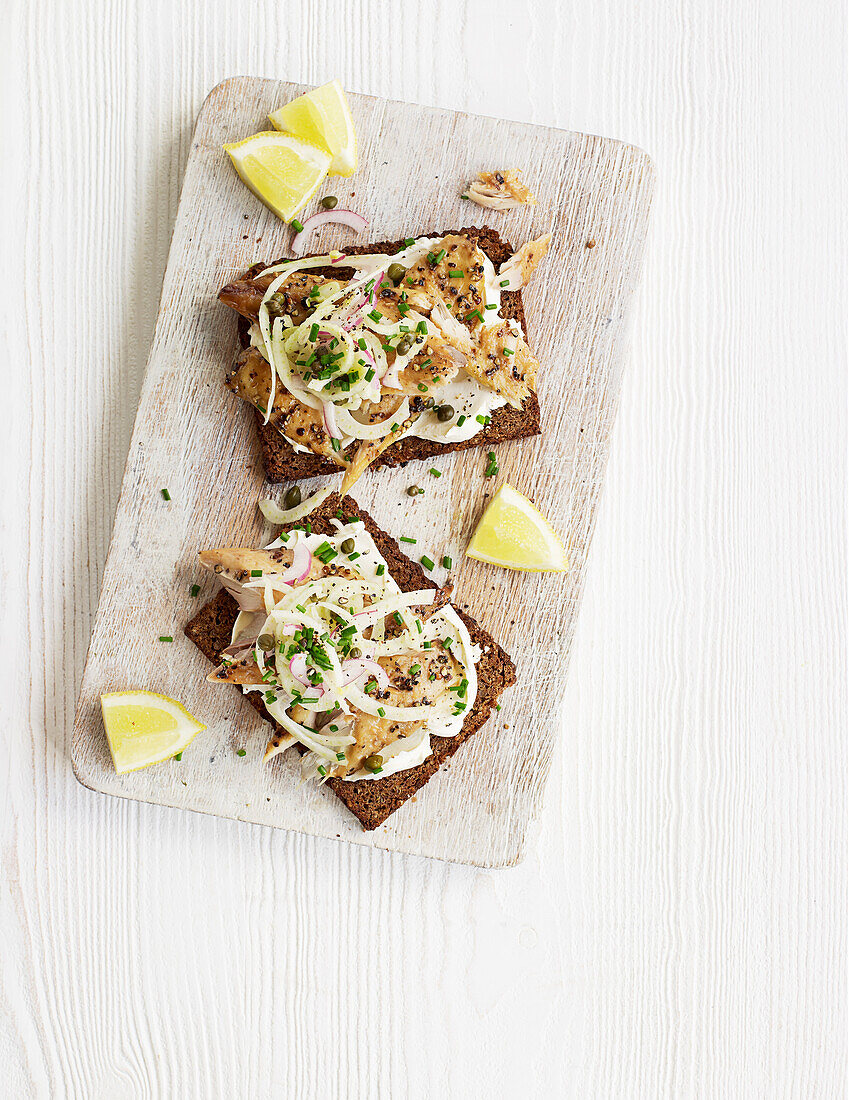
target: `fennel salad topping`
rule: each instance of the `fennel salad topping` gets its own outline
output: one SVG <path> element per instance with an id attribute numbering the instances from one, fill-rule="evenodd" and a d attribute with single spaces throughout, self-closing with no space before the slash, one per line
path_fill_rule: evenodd
<path id="1" fill-rule="evenodd" d="M 431 736 L 456 737 L 477 695 L 476 665 L 481 656 L 461 618 L 437 588 L 405 593 L 397 585 L 363 523 L 334 520 L 335 535 L 320 535 L 296 528 L 282 535 L 263 551 L 213 551 L 207 561 L 239 603 L 240 611 L 220 667 L 209 679 L 242 684 L 243 690 L 261 692 L 265 709 L 287 733 L 266 755 L 267 759 L 297 742 L 308 750 L 302 758 L 302 775 L 323 781 L 334 776 L 349 781 L 376 779 L 419 765 L 431 754 Z"/>
<path id="2" fill-rule="evenodd" d="M 469 440 L 483 430 L 495 410 L 508 403 L 519 409 L 534 386 L 537 365 L 516 321 L 501 316 L 502 282 L 491 260 L 473 241 L 456 234 L 440 238 L 409 239 L 397 254 L 348 255 L 338 252 L 281 262 L 223 290 L 222 299 L 250 319 L 249 343 L 230 386 L 261 411 L 264 420 L 284 435 L 296 451 L 319 453 L 348 469 L 349 485 L 388 445 L 407 435 L 448 443 Z M 355 272 L 348 281 L 326 277 L 333 266 Z"/>

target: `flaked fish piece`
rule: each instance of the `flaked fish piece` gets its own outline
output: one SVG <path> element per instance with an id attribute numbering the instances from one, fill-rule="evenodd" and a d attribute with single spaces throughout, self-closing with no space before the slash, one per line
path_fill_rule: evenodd
<path id="1" fill-rule="evenodd" d="M 473 354 L 473 346 L 468 327 L 460 322 L 450 311 L 445 303 L 440 299 L 433 303 L 430 318 L 438 328 L 445 343 L 467 358 Z"/>
<path id="2" fill-rule="evenodd" d="M 264 682 L 253 652 L 252 650 L 249 655 L 236 661 L 224 661 L 207 677 L 207 681 L 219 683 L 228 683 L 242 685 L 258 685 Z"/>
<path id="3" fill-rule="evenodd" d="M 476 244 L 463 236 L 449 234 L 433 245 L 432 261 L 425 256 L 408 269 L 398 288 L 406 297 L 406 301 L 416 310 L 427 315 L 437 301 L 444 302 L 455 316 L 463 317 L 476 310 L 483 312 L 485 301 L 485 279 L 483 254 Z"/>
<path id="4" fill-rule="evenodd" d="M 267 274 L 262 272 L 249 278 L 237 280 L 223 287 L 218 296 L 221 301 L 251 321 L 257 321 L 260 306 L 266 291 L 280 273 Z M 292 314 L 294 324 L 300 324 L 309 314 L 307 300 L 313 288 L 329 281 L 317 276 L 303 272 L 295 272 L 276 290 L 276 315 Z"/>
<path id="5" fill-rule="evenodd" d="M 251 579 L 254 572 L 266 577 L 282 573 L 293 561 L 293 552 L 285 547 L 269 550 L 243 548 L 216 548 L 199 552 L 199 560 L 203 566 L 213 572 L 237 602 L 242 611 L 258 611 L 265 607 L 262 588 L 244 588 L 244 582 Z M 322 565 L 315 557 L 311 565 L 308 579 L 321 575 Z M 272 590 L 281 594 L 289 589 L 280 581 L 280 587 Z"/>
<path id="6" fill-rule="evenodd" d="M 468 373 L 502 397 L 514 408 L 520 408 L 535 386 L 536 373 L 539 365 L 524 339 L 515 333 L 506 321 L 497 326 L 482 329 L 474 356 L 470 358 L 465 368 Z"/>
<path id="7" fill-rule="evenodd" d="M 502 290 L 515 291 L 520 289 L 527 283 L 537 266 L 549 251 L 552 235 L 548 233 L 522 246 L 515 254 L 502 264 L 498 273 L 498 280 Z M 503 285 L 507 279 L 507 286 Z"/>
<path id="8" fill-rule="evenodd" d="M 424 385 L 429 389 L 452 381 L 465 361 L 465 357 L 436 335 L 429 335 L 425 349 L 414 357 L 397 375 L 400 391 L 410 396 L 421 396 L 423 392 L 420 387 Z"/>
<path id="9" fill-rule="evenodd" d="M 389 432 L 379 440 L 371 441 L 362 441 L 356 451 L 347 469 L 339 492 L 341 497 L 345 497 L 367 467 L 394 442 L 408 430 L 421 414 L 421 407 L 411 411 L 407 419 L 400 423 L 395 430 Z"/>
<path id="10" fill-rule="evenodd" d="M 273 427 L 291 441 L 307 448 L 316 454 L 334 459 L 341 465 L 342 461 L 331 445 L 331 439 L 325 427 L 322 411 L 301 403 L 278 381 L 269 421 Z M 237 358 L 236 367 L 227 379 L 227 387 L 265 415 L 271 391 L 271 366 L 255 346 L 243 350 Z"/>
<path id="11" fill-rule="evenodd" d="M 413 707 L 418 706 L 432 706 L 445 696 L 449 687 L 456 687 L 462 678 L 462 667 L 452 654 L 436 640 L 431 649 L 407 654 L 379 657 L 378 662 L 390 678 L 390 684 L 385 690 L 374 692 L 374 698 L 393 706 Z"/>
<path id="12" fill-rule="evenodd" d="M 412 722 L 393 721 L 359 712 L 356 712 L 352 730 L 355 742 L 345 749 L 345 762 L 334 769 L 333 775 L 340 778 L 351 772 L 359 770 L 370 756 L 380 754 L 381 750 L 396 742 L 401 737 L 407 737 L 421 730 L 425 723 L 424 720 Z"/>
<path id="13" fill-rule="evenodd" d="M 461 324 L 443 307 L 435 307 L 430 318 L 440 327 L 444 339 L 466 359 L 462 366 L 468 374 L 499 395 L 515 408 L 521 408 L 534 385 L 538 364 L 523 338 L 514 333 L 508 322 L 489 327 L 478 326 L 477 341 L 472 340 L 466 326 Z"/>
<path id="14" fill-rule="evenodd" d="M 479 206 L 500 211 L 504 211 L 522 205 L 535 205 L 537 201 L 531 190 L 519 180 L 519 170 L 505 170 L 501 171 L 480 172 L 476 180 L 469 183 L 464 195 Z"/>

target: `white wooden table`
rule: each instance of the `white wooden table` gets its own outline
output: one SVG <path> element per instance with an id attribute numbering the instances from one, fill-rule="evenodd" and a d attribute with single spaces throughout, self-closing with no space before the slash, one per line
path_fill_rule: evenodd
<path id="1" fill-rule="evenodd" d="M 3 1096 L 30 1098 L 502 1097 L 835 1097 L 845 1095 L 845 225 L 843 4 L 680 0 L 441 3 L 149 0 L 144 4 L 13 0 L 4 10 L 2 245 L 7 284 L 3 330 L 3 767 L 0 771 L 0 1072 Z M 649 149 L 659 170 L 654 229 L 563 715 L 562 746 L 535 851 L 514 871 L 478 871 L 93 795 L 75 782 L 67 759 L 70 727 L 194 118 L 207 90 L 238 72 L 317 83 L 336 75 L 352 90 L 617 136 Z"/>

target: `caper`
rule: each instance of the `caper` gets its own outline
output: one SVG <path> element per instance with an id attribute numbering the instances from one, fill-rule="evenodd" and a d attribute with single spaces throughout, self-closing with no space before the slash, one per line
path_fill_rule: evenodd
<path id="1" fill-rule="evenodd" d="M 257 640 L 257 643 L 260 649 L 264 651 L 269 651 L 273 649 L 275 645 L 275 640 L 273 635 L 266 633 L 259 636 Z"/>
<path id="2" fill-rule="evenodd" d="M 348 538 L 343 541 L 341 545 L 341 549 L 342 553 L 346 554 L 350 554 L 354 552 L 355 548 L 355 540 L 352 538 Z"/>
<path id="3" fill-rule="evenodd" d="M 278 316 L 286 313 L 286 298 L 284 294 L 280 293 L 274 293 L 267 303 L 268 311 L 270 316 Z"/>
<path id="4" fill-rule="evenodd" d="M 437 411 L 437 418 L 439 422 L 447 422 L 453 419 L 455 415 L 455 411 L 453 407 L 449 405 L 441 405 Z"/>
<path id="5" fill-rule="evenodd" d="M 382 756 L 375 754 L 368 756 L 364 761 L 364 767 L 373 773 L 381 770 L 383 766 L 383 760 Z"/>
<path id="6" fill-rule="evenodd" d="M 301 491 L 298 485 L 294 485 L 288 489 L 285 495 L 284 502 L 286 508 L 291 509 L 297 507 L 301 502 Z"/>
<path id="7" fill-rule="evenodd" d="M 362 651 L 357 647 L 353 647 L 350 651 L 348 655 L 351 659 L 359 659 L 362 655 Z"/>
<path id="8" fill-rule="evenodd" d="M 433 409 L 435 405 L 435 399 L 431 396 L 429 396 L 423 400 L 423 407 L 426 409 Z"/>
<path id="9" fill-rule="evenodd" d="M 412 484 L 407 490 L 407 495 L 414 497 L 420 494 L 423 491 L 417 486 Z"/>
<path id="10" fill-rule="evenodd" d="M 396 346 L 396 354 L 400 356 L 404 356 L 408 354 L 413 346 L 413 337 L 408 334 L 401 338 Z"/>
<path id="11" fill-rule="evenodd" d="M 388 278 L 397 286 L 403 278 L 405 274 L 405 267 L 399 263 L 393 263 L 388 266 L 387 272 Z"/>
<path id="12" fill-rule="evenodd" d="M 324 209 L 329 210 L 334 209 L 338 204 L 338 200 L 336 196 L 332 195 L 329 195 L 322 198 L 321 205 Z"/>

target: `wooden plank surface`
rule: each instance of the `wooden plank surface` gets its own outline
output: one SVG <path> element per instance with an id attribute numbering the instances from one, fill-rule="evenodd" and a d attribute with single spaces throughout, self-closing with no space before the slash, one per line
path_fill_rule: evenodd
<path id="1" fill-rule="evenodd" d="M 0 864 L 0 1080 L 13 1098 L 470 1098 L 501 1096 L 694 1100 L 838 1098 L 846 1094 L 845 656 L 846 240 L 844 4 L 718 0 L 501 3 L 362 0 L 149 0 L 139 7 L 120 0 L 13 0 L 3 11 L 9 46 L 0 76 L 4 137 L 0 248 L 15 281 L 1 304 L 4 391 L 2 512 Z M 337 75 L 348 90 L 622 138 L 650 151 L 659 171 L 647 259 L 564 701 L 560 740 L 540 817 L 540 838 L 517 869 L 491 871 L 414 858 L 92 793 L 76 783 L 69 761 L 72 723 L 195 120 L 206 93 L 222 78 L 241 72 L 318 84 Z M 44 353 L 45 317 L 71 328 Z"/>
<path id="2" fill-rule="evenodd" d="M 259 130 L 269 112 L 307 87 L 240 76 L 211 91 L 195 129 L 165 280 L 76 716 L 72 758 L 78 779 L 97 791 L 396 850 L 486 866 L 513 865 L 523 854 L 528 826 L 537 815 L 559 725 L 557 716 L 621 379 L 630 299 L 639 275 L 654 175 L 646 153 L 607 139 L 355 95 L 350 100 L 359 138 L 360 168 L 350 181 L 333 179 L 327 187 L 369 217 L 372 240 L 395 239 L 468 224 L 492 224 L 517 245 L 550 230 L 554 243 L 544 266 L 524 293 L 531 344 L 544 367 L 538 380 L 543 435 L 496 448 L 501 473 L 497 481 L 484 478 L 485 450 L 472 450 L 439 459 L 440 479 L 427 475 L 431 460 L 368 475 L 359 481 L 354 494 L 387 532 L 416 537 L 415 555 L 452 556 L 456 600 L 494 634 L 515 660 L 519 679 L 498 713 L 429 785 L 374 832 L 366 833 L 328 789 L 303 784 L 295 753 L 263 767 L 267 728 L 238 694 L 206 683 L 206 661 L 181 634 L 181 628 L 216 587 L 196 566 L 197 549 L 215 545 L 259 545 L 271 535 L 254 506 L 263 489 L 253 416 L 222 387 L 235 352 L 234 315 L 216 302 L 216 289 L 256 261 L 284 256 L 291 233 L 246 191 L 221 152 L 223 143 Z M 209 727 L 181 760 L 119 777 L 112 766 L 100 718 L 100 693 L 143 686 L 178 698 Z M 571 561 L 568 576 L 515 574 L 464 559 L 463 552 L 487 499 L 503 478 L 531 497 L 564 535 Z M 505 215 L 481 209 L 460 198 L 463 187 L 492 160 L 525 168 L 540 204 Z M 326 227 L 313 245 L 320 252 L 346 240 L 338 227 Z M 425 495 L 411 501 L 405 490 L 413 480 L 427 485 Z M 203 585 L 197 601 L 188 592 L 195 579 Z M 247 222 L 258 218 L 256 234 L 244 232 Z"/>

